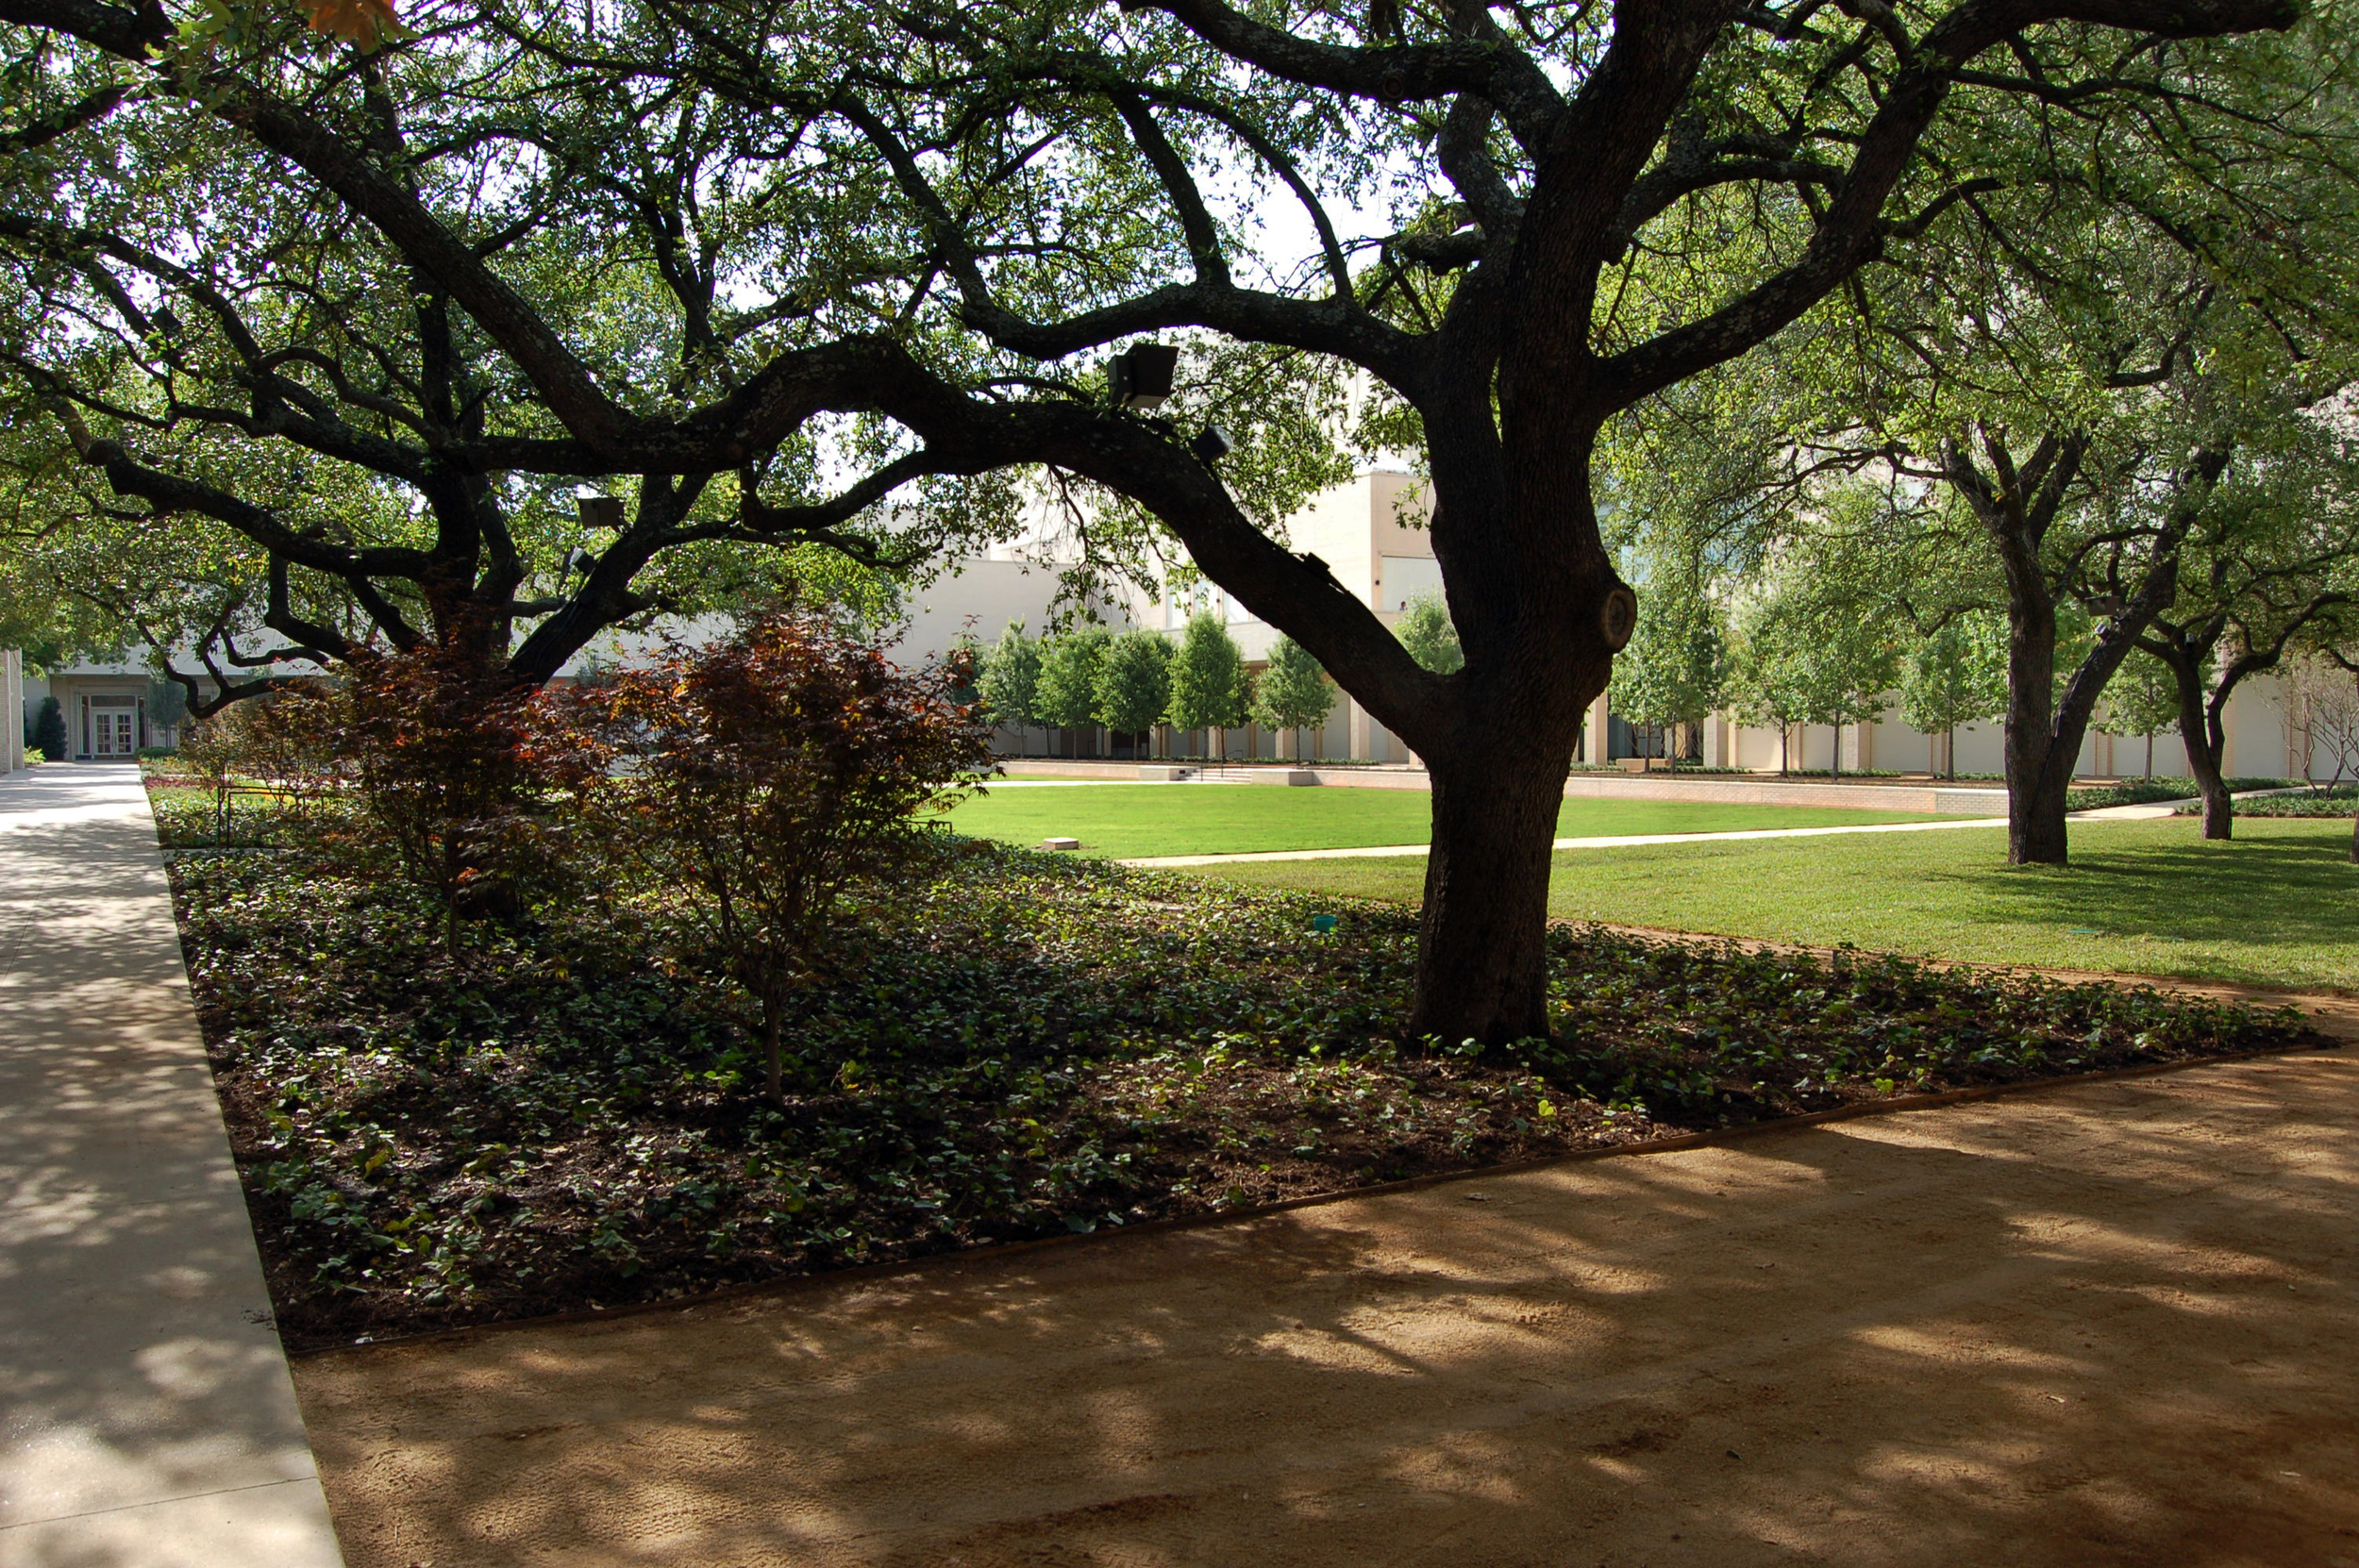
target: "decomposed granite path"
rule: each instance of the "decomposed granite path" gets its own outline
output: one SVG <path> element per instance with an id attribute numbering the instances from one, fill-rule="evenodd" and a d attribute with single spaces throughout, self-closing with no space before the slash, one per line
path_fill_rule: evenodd
<path id="1" fill-rule="evenodd" d="M 2359 1565 L 2359 1065 L 2331 1052 L 2215 1065 L 1767 1132 L 1707 1147 L 1577 1161 L 1241 1219 L 907 1266 L 688 1308 L 332 1352 L 294 1363 L 333 1508 L 355 1568 L 652 1565 L 939 1568 L 1232 1565 Z"/>
<path id="2" fill-rule="evenodd" d="M 49 765 L 0 778 L 0 1568 L 333 1568 L 340 1559 L 279 1342 L 191 1000 L 152 823 L 135 767 Z"/>

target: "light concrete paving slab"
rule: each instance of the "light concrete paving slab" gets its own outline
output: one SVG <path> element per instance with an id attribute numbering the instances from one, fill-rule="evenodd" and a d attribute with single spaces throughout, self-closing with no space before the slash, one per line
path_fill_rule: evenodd
<path id="1" fill-rule="evenodd" d="M 0 780 L 0 1568 L 170 1568 L 182 1562 L 309 1568 L 341 1561 L 284 1358 L 195 1018 L 145 792 L 132 765 L 46 766 Z"/>
<path id="2" fill-rule="evenodd" d="M 1913 832 L 2005 826 L 1999 819 L 1976 818 L 1953 821 L 1687 833 L 1560 838 L 1552 842 L 1553 851 L 1872 833 Z M 1330 859 L 1425 856 L 1430 845 L 1421 844 L 1140 858 L 1119 861 L 1126 866 L 1143 869 L 1168 869 L 1235 863 Z"/>

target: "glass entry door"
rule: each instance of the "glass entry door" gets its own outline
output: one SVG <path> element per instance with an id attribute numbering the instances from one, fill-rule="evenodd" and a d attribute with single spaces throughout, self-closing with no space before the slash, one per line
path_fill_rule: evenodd
<path id="1" fill-rule="evenodd" d="M 92 754 L 94 758 L 127 759 L 134 756 L 137 748 L 136 731 L 137 705 L 105 706 L 93 703 L 90 710 L 92 736 Z"/>

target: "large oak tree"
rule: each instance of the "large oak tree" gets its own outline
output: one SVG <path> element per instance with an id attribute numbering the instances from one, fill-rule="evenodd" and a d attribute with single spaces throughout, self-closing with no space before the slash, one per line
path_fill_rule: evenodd
<path id="1" fill-rule="evenodd" d="M 2207 41 L 2296 23 L 2295 0 L 1769 0 L 1235 7 L 1217 0 L 878 8 L 763 1 L 416 8 L 421 35 L 351 65 L 309 63 L 238 38 L 196 58 L 162 7 L 91 0 L 0 0 L 0 20 L 93 64 L 88 92 L 43 107 L 57 123 L 111 118 L 108 93 L 175 94 L 399 259 L 398 286 L 467 325 L 460 372 L 523 397 L 533 417 L 512 432 L 473 425 L 464 395 L 415 440 L 431 472 L 461 490 L 491 475 L 645 475 L 654 493 L 732 478 L 728 527 L 750 536 L 840 527 L 903 485 L 1046 464 L 1156 520 L 1233 596 L 1295 638 L 1432 769 L 1434 818 L 1414 1030 L 1452 1039 L 1530 1036 L 1548 1029 L 1542 939 L 1554 811 L 1580 722 L 1638 612 L 1600 538 L 1591 472 L 1600 431 L 1621 412 L 1769 339 L 1877 263 L 1935 265 L 1945 224 L 2040 157 L 2082 158 L 2087 137 L 2055 134 L 2094 104 L 2132 105 L 2100 131 L 2208 179 L 2233 178 L 2238 123 L 2205 92 L 2247 46 Z M 1196 365 L 1350 366 L 1422 446 L 1437 497 L 1431 533 L 1466 664 L 1429 674 L 1318 561 L 1293 554 L 1173 423 L 1108 407 L 1096 370 L 1107 351 L 1153 333 L 1187 335 Z M 703 197 L 761 173 L 815 189 L 732 231 L 793 277 L 732 277 L 761 310 L 823 278 L 791 328 L 776 316 L 726 353 L 697 350 L 693 301 L 671 290 L 687 383 L 667 388 L 664 367 L 594 353 L 561 280 L 507 254 L 517 192 L 569 212 L 603 175 L 600 149 L 650 147 L 649 114 L 726 158 L 705 176 L 615 198 L 657 270 L 701 255 Z M 575 158 L 541 150 L 453 201 L 421 173 L 456 154 L 534 145 L 546 120 L 576 123 Z M 647 536 L 626 531 L 601 559 L 596 602 L 569 599 L 534 633 L 545 653 L 609 610 Z M 1298 200 L 1312 241 L 1307 270 L 1270 251 L 1239 190 Z M 836 416 L 857 439 L 769 498 L 770 463 Z M 92 433 L 80 449 L 129 494 L 164 488 L 125 440 Z M 1397 230 L 1352 250 L 1330 209 L 1404 192 Z M 329 552 L 319 560 L 359 597 L 422 562 Z M 421 137 L 383 110 L 433 120 L 437 93 L 477 107 Z M 823 494 L 847 451 L 875 462 Z"/>

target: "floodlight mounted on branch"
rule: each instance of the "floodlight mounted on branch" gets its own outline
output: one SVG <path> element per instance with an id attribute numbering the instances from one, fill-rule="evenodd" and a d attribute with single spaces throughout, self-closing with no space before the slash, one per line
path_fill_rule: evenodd
<path id="1" fill-rule="evenodd" d="M 1146 412 L 1160 407 L 1171 395 L 1179 352 L 1175 346 L 1149 343 L 1138 345 L 1115 357 L 1112 362 L 1111 398 L 1115 408 Z"/>
<path id="2" fill-rule="evenodd" d="M 624 526 L 624 508 L 620 498 L 599 495 L 577 495 L 577 513 L 582 526 L 590 528 L 619 529 Z"/>

